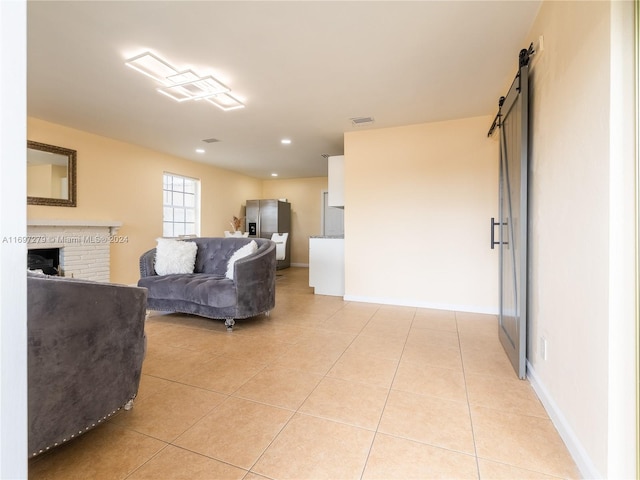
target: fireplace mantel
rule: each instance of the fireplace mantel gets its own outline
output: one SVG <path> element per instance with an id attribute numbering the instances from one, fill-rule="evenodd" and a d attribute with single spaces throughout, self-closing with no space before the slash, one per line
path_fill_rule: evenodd
<path id="1" fill-rule="evenodd" d="M 110 235 L 116 235 L 118 230 L 122 226 L 122 222 L 107 220 L 86 220 L 64 219 L 27 219 L 27 226 L 40 227 L 100 227 L 109 228 Z"/>

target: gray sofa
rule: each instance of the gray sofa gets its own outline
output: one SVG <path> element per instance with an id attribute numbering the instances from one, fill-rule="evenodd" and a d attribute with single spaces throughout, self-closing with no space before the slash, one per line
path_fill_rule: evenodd
<path id="1" fill-rule="evenodd" d="M 275 306 L 276 246 L 271 240 L 258 238 L 235 238 L 203 237 L 183 240 L 197 243 L 194 273 L 158 275 L 154 268 L 156 248 L 149 250 L 140 257 L 140 279 L 137 286 L 148 288 L 148 309 L 192 314 L 214 319 L 224 319 L 228 330 L 232 329 L 236 319 L 252 317 L 264 313 L 268 314 Z M 233 280 L 225 277 L 228 261 L 237 250 L 253 240 L 257 243 L 257 251 L 235 262 Z"/>
<path id="2" fill-rule="evenodd" d="M 142 288 L 58 277 L 51 277 L 28 273 L 27 282 L 28 380 L 28 442 L 29 456 L 35 456 L 72 439 L 100 424 L 122 408 L 129 409 L 138 391 L 145 348 L 144 326 L 146 310 L 146 291 Z"/>

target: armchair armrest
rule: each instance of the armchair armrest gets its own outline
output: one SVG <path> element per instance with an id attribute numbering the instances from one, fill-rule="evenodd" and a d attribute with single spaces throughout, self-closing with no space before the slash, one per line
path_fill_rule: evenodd
<path id="1" fill-rule="evenodd" d="M 154 268 L 156 252 L 156 248 L 154 248 L 142 254 L 139 261 L 140 273 L 141 277 L 145 277 L 157 275 Z"/>
<path id="2" fill-rule="evenodd" d="M 146 289 L 121 285 L 51 277 L 27 277 L 28 373 L 29 454 L 34 455 L 83 433 L 115 413 L 137 394 L 145 350 L 144 326 L 147 295 Z"/>

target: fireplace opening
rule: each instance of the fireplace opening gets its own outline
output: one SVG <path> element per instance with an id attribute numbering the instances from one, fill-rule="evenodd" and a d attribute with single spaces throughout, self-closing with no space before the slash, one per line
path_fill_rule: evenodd
<path id="1" fill-rule="evenodd" d="M 42 270 L 43 273 L 47 275 L 60 275 L 60 248 L 46 248 L 42 249 L 29 249 L 27 257 L 27 267 L 31 270 Z"/>

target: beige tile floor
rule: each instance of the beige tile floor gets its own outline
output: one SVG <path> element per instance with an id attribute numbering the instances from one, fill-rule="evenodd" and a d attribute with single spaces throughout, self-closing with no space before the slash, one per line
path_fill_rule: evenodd
<path id="1" fill-rule="evenodd" d="M 119 413 L 109 421 L 66 445 L 29 461 L 29 479 L 189 479 L 419 479 L 444 478 L 467 479 L 526 479 L 579 478 L 578 470 L 528 382 L 517 379 L 498 341 L 495 316 L 346 302 L 337 297 L 316 296 L 307 285 L 308 269 L 292 268 L 278 272 L 277 305 L 271 315 L 238 321 L 233 333 L 226 332 L 223 323 L 186 315 L 152 313 L 146 323 L 148 346 L 139 395 L 132 411 Z"/>

